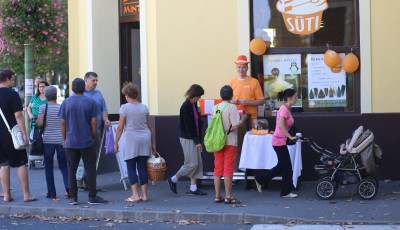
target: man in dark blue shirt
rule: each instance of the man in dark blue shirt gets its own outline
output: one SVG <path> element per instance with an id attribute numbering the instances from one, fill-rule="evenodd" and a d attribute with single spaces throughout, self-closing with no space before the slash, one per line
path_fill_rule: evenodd
<path id="1" fill-rule="evenodd" d="M 100 204 L 108 202 L 97 196 L 96 185 L 96 159 L 95 142 L 97 134 L 97 116 L 101 113 L 95 101 L 92 99 L 83 95 L 85 88 L 85 81 L 77 77 L 72 83 L 72 90 L 75 95 L 68 98 L 63 102 L 60 109 L 59 116 L 62 120 L 63 145 L 66 149 L 66 154 L 69 171 L 69 194 L 71 197 L 70 204 L 74 205 L 78 204 L 77 194 L 78 192 L 76 177 L 75 176 L 81 156 L 84 163 L 84 167 L 86 172 L 86 178 L 89 190 L 89 195 L 88 204 Z"/>

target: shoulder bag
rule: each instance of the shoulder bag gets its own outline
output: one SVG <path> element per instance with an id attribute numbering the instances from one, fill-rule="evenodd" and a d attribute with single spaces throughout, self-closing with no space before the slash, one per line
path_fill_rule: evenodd
<path id="1" fill-rule="evenodd" d="M 23 140 L 22 133 L 18 125 L 16 125 L 11 129 L 0 107 L 0 114 L 6 126 L 12 137 L 13 143 L 15 149 L 18 150 L 26 149 L 25 145 L 25 141 Z"/>
<path id="2" fill-rule="evenodd" d="M 45 111 L 43 125 L 40 129 L 40 132 L 38 136 L 32 143 L 32 144 L 29 155 L 39 156 L 43 155 L 44 150 L 43 139 L 43 132 L 45 127 L 47 114 L 48 106 L 48 104 L 46 104 L 45 109 Z M 36 128 L 38 128 L 37 125 Z"/>

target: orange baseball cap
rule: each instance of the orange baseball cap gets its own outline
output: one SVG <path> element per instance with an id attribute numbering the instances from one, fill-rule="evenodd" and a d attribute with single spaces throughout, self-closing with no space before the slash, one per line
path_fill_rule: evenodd
<path id="1" fill-rule="evenodd" d="M 251 63 L 247 61 L 247 57 L 244 55 L 239 55 L 236 62 L 234 63 L 237 64 L 246 64 Z"/>

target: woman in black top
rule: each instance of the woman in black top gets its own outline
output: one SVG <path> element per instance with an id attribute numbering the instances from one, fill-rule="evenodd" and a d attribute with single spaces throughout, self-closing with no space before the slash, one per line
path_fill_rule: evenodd
<path id="1" fill-rule="evenodd" d="M 184 165 L 182 165 L 179 171 L 172 177 L 167 180 L 171 190 L 173 193 L 177 194 L 176 183 L 182 175 L 191 178 L 191 185 L 188 193 L 191 195 L 205 195 L 207 194 L 197 188 L 197 179 L 203 178 L 203 168 L 201 154 L 203 148 L 200 142 L 200 133 L 202 126 L 201 118 L 200 117 L 201 111 L 197 104 L 198 101 L 204 93 L 203 87 L 194 83 L 185 94 L 186 99 L 180 108 L 179 125 L 179 136 L 184 155 Z"/>

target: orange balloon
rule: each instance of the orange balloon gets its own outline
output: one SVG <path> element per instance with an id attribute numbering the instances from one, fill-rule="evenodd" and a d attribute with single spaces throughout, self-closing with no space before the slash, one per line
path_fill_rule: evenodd
<path id="1" fill-rule="evenodd" d="M 359 60 L 356 55 L 352 54 L 354 53 L 349 53 L 343 58 L 342 62 L 342 66 L 344 70 L 348 73 L 352 73 L 356 71 L 358 69 L 359 65 Z"/>
<path id="2" fill-rule="evenodd" d="M 262 55 L 266 52 L 267 46 L 265 41 L 259 38 L 254 38 L 250 43 L 249 47 L 250 47 L 251 52 L 256 55 Z"/>
<path id="3" fill-rule="evenodd" d="M 335 51 L 331 50 L 327 50 L 324 56 L 324 61 L 327 66 L 332 68 L 338 66 L 340 62 L 340 58 L 338 54 Z"/>

